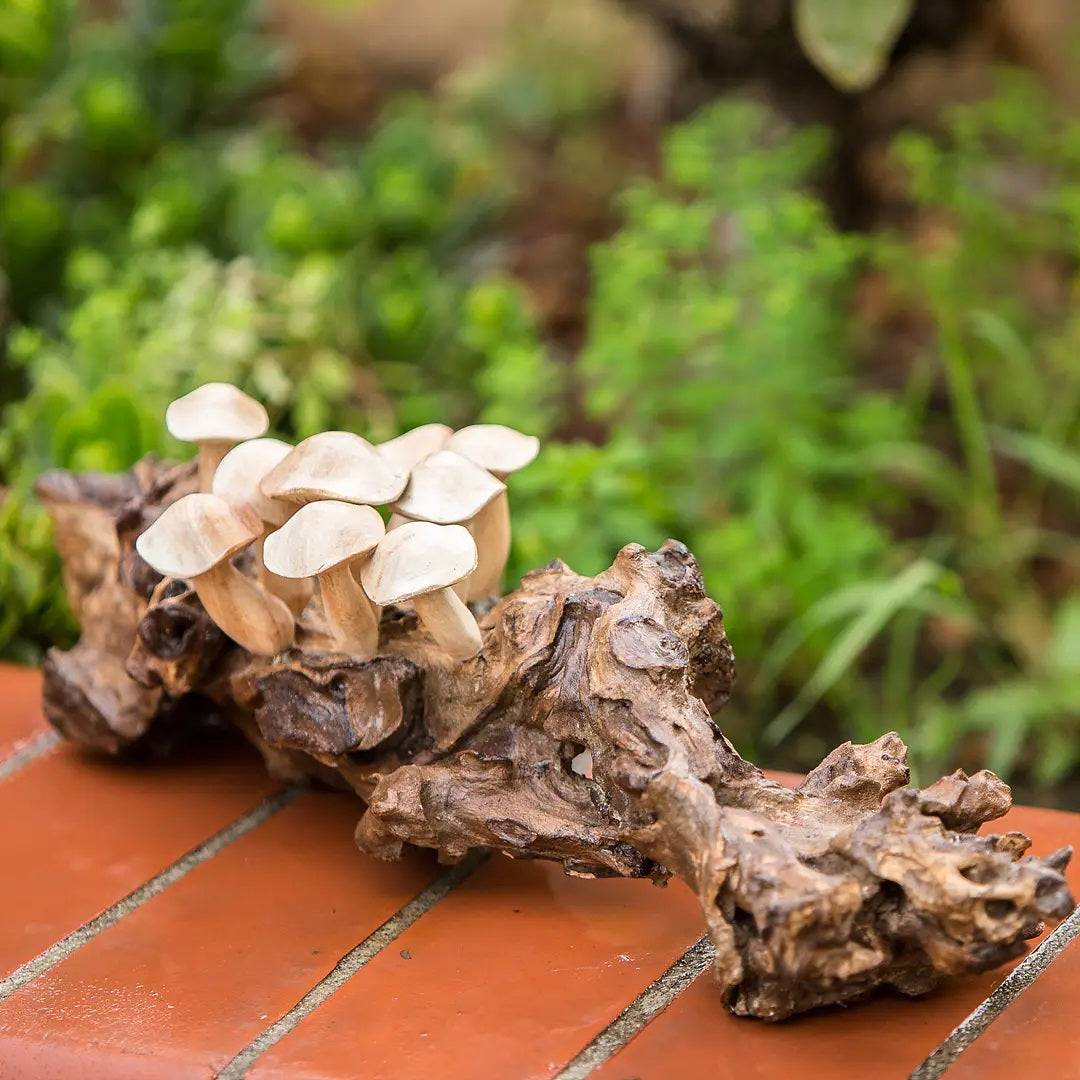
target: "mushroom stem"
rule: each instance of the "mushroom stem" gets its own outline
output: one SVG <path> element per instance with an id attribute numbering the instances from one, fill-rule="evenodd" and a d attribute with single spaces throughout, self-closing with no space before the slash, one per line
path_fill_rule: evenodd
<path id="1" fill-rule="evenodd" d="M 254 544 L 254 550 L 258 580 L 263 588 L 284 602 L 294 617 L 299 616 L 310 600 L 314 590 L 309 578 L 297 579 L 284 577 L 269 571 L 265 565 L 263 551 L 266 535 L 274 529 L 264 522 L 264 532 Z"/>
<path id="2" fill-rule="evenodd" d="M 250 652 L 259 655 L 275 655 L 291 645 L 294 637 L 294 622 L 290 611 L 282 601 L 266 592 L 236 569 L 226 558 L 207 571 L 192 578 L 191 583 L 211 618 L 224 633 Z"/>
<path id="3" fill-rule="evenodd" d="M 469 529 L 475 540 L 478 552 L 478 564 L 476 570 L 466 579 L 463 600 L 474 601 L 502 594 L 502 580 L 510 550 L 511 527 L 508 498 L 505 490 L 491 500 L 476 516 L 470 524 Z"/>
<path id="4" fill-rule="evenodd" d="M 379 641 L 379 613 L 355 579 L 349 563 L 344 562 L 319 575 L 324 610 L 337 644 L 343 652 L 354 654 L 360 659 L 369 659 L 377 653 Z"/>
<path id="5" fill-rule="evenodd" d="M 211 492 L 214 475 L 223 458 L 234 444 L 228 441 L 208 440 L 199 443 L 198 458 L 198 476 L 199 492 Z"/>
<path id="6" fill-rule="evenodd" d="M 412 601 L 420 621 L 439 645 L 455 660 L 466 660 L 477 654 L 482 647 L 482 638 L 475 618 L 451 587 L 441 589 L 415 596 Z"/>

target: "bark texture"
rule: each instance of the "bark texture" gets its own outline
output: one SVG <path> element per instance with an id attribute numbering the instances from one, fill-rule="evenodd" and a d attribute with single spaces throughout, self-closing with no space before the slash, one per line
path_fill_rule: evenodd
<path id="1" fill-rule="evenodd" d="M 954 774 L 921 791 L 909 788 L 905 746 L 896 734 L 834 750 L 795 790 L 780 786 L 738 755 L 710 716 L 729 696 L 735 667 L 719 607 L 706 596 L 693 556 L 674 540 L 654 552 L 628 544 L 605 573 L 586 579 L 558 561 L 525 577 L 518 590 L 477 611 L 484 639 L 483 651 L 465 663 L 450 662 L 408 609 L 383 611 L 380 655 L 365 662 L 333 651 L 316 599 L 301 615 L 295 648 L 274 658 L 251 657 L 219 633 L 184 583 L 155 579 L 131 548 L 135 534 L 191 485 L 192 472 L 146 463 L 129 478 L 53 477 L 41 488 L 56 517 L 58 540 L 85 635 L 71 653 L 51 653 L 46 668 L 46 706 L 52 723 L 74 740 L 116 752 L 193 713 L 193 696 L 240 726 L 278 776 L 310 776 L 354 790 L 366 804 L 355 833 L 361 851 L 392 860 L 406 843 L 431 848 L 451 862 L 475 847 L 495 848 L 514 858 L 550 858 L 578 876 L 681 877 L 698 896 L 717 954 L 715 972 L 724 1000 L 733 1012 L 774 1020 L 822 1005 L 852 1001 L 886 985 L 906 994 L 924 994 L 947 975 L 989 969 L 1018 954 L 1044 921 L 1063 918 L 1074 906 L 1063 876 L 1070 851 L 1027 857 L 1028 839 L 1017 833 L 977 835 L 978 827 L 1009 809 L 1010 789 L 991 773 Z M 591 756 L 591 774 L 573 764 Z"/>

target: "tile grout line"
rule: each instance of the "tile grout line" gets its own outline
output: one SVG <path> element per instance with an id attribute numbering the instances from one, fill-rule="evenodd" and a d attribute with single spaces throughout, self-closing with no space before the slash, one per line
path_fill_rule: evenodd
<path id="1" fill-rule="evenodd" d="M 630 1002 L 610 1024 L 600 1031 L 552 1080 L 582 1080 L 615 1054 L 664 1010 L 702 974 L 715 957 L 715 949 L 710 939 L 705 935 L 678 958 L 672 965 Z"/>
<path id="2" fill-rule="evenodd" d="M 216 1080 L 240 1080 L 259 1058 L 295 1029 L 301 1022 L 340 989 L 358 972 L 457 887 L 472 875 L 489 857 L 488 851 L 479 850 L 473 852 L 438 877 L 376 929 L 341 957 L 332 970 L 307 991 L 294 1006 L 259 1034 L 216 1074 Z"/>
<path id="3" fill-rule="evenodd" d="M 1080 935 L 1080 907 L 1078 907 L 1022 961 L 1009 973 L 998 987 L 972 1011 L 910 1075 L 908 1080 L 937 1080 L 969 1046 L 973 1044 L 1005 1009 L 1036 981 L 1039 976 L 1055 961 L 1070 943 Z"/>
<path id="4" fill-rule="evenodd" d="M 28 961 L 0 980 L 0 1003 L 5 1000 L 29 982 L 52 969 L 83 946 L 183 878 L 195 868 L 209 860 L 226 847 L 271 818 L 308 788 L 303 784 L 292 784 L 263 800 L 252 809 L 192 849 L 117 902 Z"/>
<path id="5" fill-rule="evenodd" d="M 7 779 L 38 758 L 52 750 L 62 741 L 59 733 L 53 730 L 49 730 L 34 737 L 23 744 L 6 758 L 0 760 L 0 782 Z"/>

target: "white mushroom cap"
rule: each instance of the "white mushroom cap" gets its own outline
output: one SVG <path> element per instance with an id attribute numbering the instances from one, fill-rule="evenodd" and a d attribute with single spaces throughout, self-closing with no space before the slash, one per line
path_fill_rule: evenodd
<path id="1" fill-rule="evenodd" d="M 524 434 L 506 426 L 494 424 L 479 424 L 463 428 L 454 433 L 446 444 L 446 449 L 454 451 L 501 478 L 519 470 L 532 462 L 538 454 L 540 443 L 537 437 Z"/>
<path id="2" fill-rule="evenodd" d="M 211 490 L 233 505 L 247 508 L 263 521 L 279 526 L 288 519 L 292 509 L 282 502 L 266 498 L 262 493 L 259 485 L 262 478 L 292 451 L 290 444 L 272 438 L 259 438 L 238 444 L 224 456 L 214 475 Z"/>
<path id="3" fill-rule="evenodd" d="M 458 454 L 448 450 L 440 450 L 424 459 L 413 469 L 405 493 L 394 506 L 395 512 L 409 518 L 443 524 L 467 522 L 505 489 L 505 485 L 482 468 Z"/>
<path id="4" fill-rule="evenodd" d="M 295 503 L 305 503 L 325 499 L 373 505 L 389 502 L 399 497 L 407 484 L 408 473 L 379 454 L 367 440 L 349 432 L 332 431 L 313 435 L 299 444 L 261 481 L 261 490 L 265 496 Z"/>
<path id="5" fill-rule="evenodd" d="M 304 578 L 320 574 L 374 549 L 386 532 L 380 514 L 370 506 L 327 500 L 305 504 L 279 529 L 266 538 L 263 552 L 264 564 L 272 573 L 289 578 Z"/>
<path id="6" fill-rule="evenodd" d="M 433 423 L 415 428 L 395 438 L 376 446 L 376 450 L 388 460 L 406 472 L 410 471 L 423 459 L 442 448 L 453 434 L 453 430 L 445 424 Z"/>
<path id="7" fill-rule="evenodd" d="M 411 598 L 452 586 L 469 575 L 477 566 L 477 552 L 475 542 L 467 529 L 459 525 L 439 525 L 427 522 L 411 522 L 388 532 L 360 573 L 365 592 L 373 603 L 383 606 L 402 602 Z"/>
<path id="8" fill-rule="evenodd" d="M 136 539 L 136 549 L 141 557 L 158 572 L 168 577 L 189 580 L 204 573 L 256 540 L 263 530 L 253 516 L 231 505 L 219 496 L 209 493 L 194 493 L 185 496 L 170 505 L 152 525 Z"/>
<path id="9" fill-rule="evenodd" d="M 207 383 L 172 402 L 166 410 L 165 421 L 169 432 L 177 439 L 187 442 L 236 442 L 259 437 L 265 433 L 269 425 L 268 415 L 263 405 L 236 387 L 226 383 Z"/>

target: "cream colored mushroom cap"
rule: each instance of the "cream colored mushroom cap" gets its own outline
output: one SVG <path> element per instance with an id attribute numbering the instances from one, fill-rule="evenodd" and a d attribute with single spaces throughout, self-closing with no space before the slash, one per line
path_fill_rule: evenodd
<path id="1" fill-rule="evenodd" d="M 469 575 L 477 566 L 477 549 L 472 535 L 462 525 L 440 525 L 427 522 L 410 522 L 387 533 L 361 571 L 361 580 L 368 597 L 379 606 L 403 602 L 411 598 L 451 586 Z"/>
<path id="2" fill-rule="evenodd" d="M 268 415 L 263 405 L 236 387 L 226 383 L 207 383 L 174 401 L 168 406 L 165 416 L 166 427 L 175 438 L 185 442 L 237 442 L 262 436 L 269 426 Z"/>
<path id="3" fill-rule="evenodd" d="M 539 451 L 539 439 L 535 436 L 527 435 L 506 426 L 495 424 L 479 424 L 463 428 L 455 432 L 447 442 L 446 448 L 462 455 L 481 467 L 502 478 L 525 467 L 535 459 Z"/>
<path id="4" fill-rule="evenodd" d="M 269 499 L 263 495 L 259 486 L 261 479 L 292 451 L 291 444 L 271 438 L 259 438 L 238 444 L 225 455 L 214 474 L 211 490 L 231 504 L 249 509 L 264 521 L 278 526 L 288 519 L 291 508 L 280 501 Z"/>
<path id="5" fill-rule="evenodd" d="M 408 473 L 379 454 L 367 440 L 349 432 L 331 431 L 314 435 L 298 444 L 261 482 L 262 493 L 269 498 L 277 498 L 298 504 L 321 500 L 335 500 L 370 505 L 390 502 L 399 497 L 406 486 Z"/>
<path id="6" fill-rule="evenodd" d="M 432 423 L 415 428 L 376 446 L 377 453 L 408 473 L 422 460 L 442 448 L 453 433 L 453 429 L 444 424 Z"/>
<path id="7" fill-rule="evenodd" d="M 440 450 L 428 456 L 413 469 L 405 493 L 393 507 L 396 512 L 411 519 L 445 524 L 467 522 L 505 489 L 505 485 L 485 470 L 461 455 L 448 450 Z"/>
<path id="8" fill-rule="evenodd" d="M 158 572 L 168 577 L 189 580 L 209 570 L 253 542 L 261 533 L 260 523 L 251 514 L 232 505 L 219 496 L 211 493 L 191 493 L 171 504 L 152 525 L 136 539 L 136 549 L 139 555 Z"/>
<path id="9" fill-rule="evenodd" d="M 370 506 L 329 500 L 305 504 L 279 529 L 266 538 L 263 551 L 264 564 L 270 572 L 286 578 L 304 578 L 320 574 L 374 549 L 386 532 L 380 514 Z"/>

